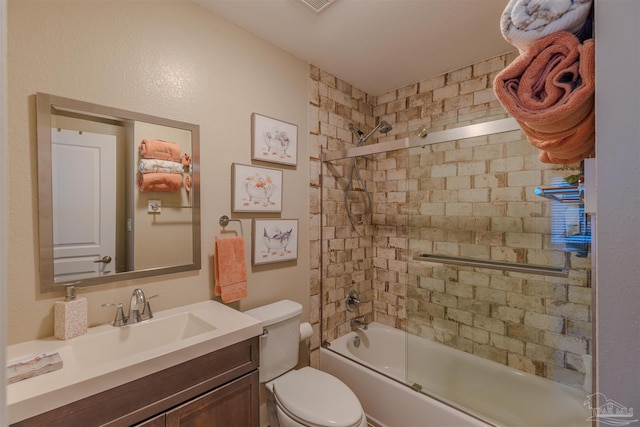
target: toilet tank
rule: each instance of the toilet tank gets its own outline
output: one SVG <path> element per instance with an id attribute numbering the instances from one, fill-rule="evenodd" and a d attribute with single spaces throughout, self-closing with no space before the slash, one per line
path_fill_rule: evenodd
<path id="1" fill-rule="evenodd" d="M 246 311 L 246 314 L 261 321 L 265 332 L 260 338 L 260 363 L 259 374 L 261 383 L 269 381 L 292 369 L 297 365 L 300 336 L 300 318 L 302 310 L 301 304 L 288 300 L 282 300 L 277 302 Z"/>

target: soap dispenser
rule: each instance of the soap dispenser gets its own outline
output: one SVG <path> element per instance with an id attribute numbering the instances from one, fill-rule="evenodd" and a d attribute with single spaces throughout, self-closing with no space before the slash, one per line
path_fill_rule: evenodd
<path id="1" fill-rule="evenodd" d="M 66 340 L 85 334 L 87 331 L 87 299 L 82 297 L 76 297 L 76 288 L 72 285 L 66 287 L 66 296 L 64 301 L 56 301 L 54 308 L 54 336 L 59 339 Z"/>

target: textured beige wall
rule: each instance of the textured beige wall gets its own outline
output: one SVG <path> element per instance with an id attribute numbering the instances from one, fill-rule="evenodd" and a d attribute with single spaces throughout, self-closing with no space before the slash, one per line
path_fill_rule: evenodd
<path id="1" fill-rule="evenodd" d="M 202 271 L 91 287 L 80 293 L 89 300 L 89 324 L 94 325 L 111 321 L 113 312 L 99 308 L 106 302 L 127 302 L 132 289 L 140 287 L 148 294 L 162 293 L 162 297 L 153 301 L 155 311 L 212 298 L 212 265 L 214 238 L 221 235 L 218 217 L 230 213 L 230 179 L 232 162 L 251 164 L 251 113 L 256 112 L 297 124 L 299 133 L 299 159 L 307 159 L 307 64 L 293 57 L 187 1 L 142 2 L 138 1 L 110 1 L 106 2 L 10 0 L 8 4 L 8 159 L 8 259 L 7 284 L 9 345 L 53 334 L 53 303 L 62 298 L 62 294 L 40 294 L 38 274 L 37 190 L 35 92 L 42 92 L 198 124 L 201 132 Z M 243 310 L 283 298 L 293 299 L 304 304 L 303 319 L 309 316 L 308 206 L 300 201 L 308 199 L 308 166 L 306 160 L 295 167 L 283 167 L 285 188 L 282 218 L 299 218 L 300 241 L 298 262 L 275 264 L 249 270 L 249 298 L 233 306 Z M 245 236 L 249 241 L 252 215 L 242 214 Z M 227 230 L 238 230 L 238 223 L 230 223 Z"/>

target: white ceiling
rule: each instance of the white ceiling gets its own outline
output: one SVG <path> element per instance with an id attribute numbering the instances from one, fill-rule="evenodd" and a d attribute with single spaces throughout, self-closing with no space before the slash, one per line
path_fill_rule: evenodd
<path id="1" fill-rule="evenodd" d="M 499 26 L 500 16 L 509 0 L 337 0 L 318 13 L 300 0 L 194 0 L 199 4 L 221 17 L 292 54 L 313 64 L 371 95 L 377 95 L 511 51 L 513 47 L 502 38 Z"/>

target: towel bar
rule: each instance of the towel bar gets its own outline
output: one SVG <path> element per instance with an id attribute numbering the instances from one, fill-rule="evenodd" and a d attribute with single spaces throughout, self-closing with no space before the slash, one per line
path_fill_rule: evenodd
<path id="1" fill-rule="evenodd" d="M 225 227 L 227 226 L 230 221 L 235 221 L 239 222 L 240 225 L 241 235 L 244 236 L 243 227 L 241 220 L 237 219 L 232 219 L 227 216 L 228 215 L 224 215 L 220 217 L 219 222 L 220 226 Z"/>
<path id="2" fill-rule="evenodd" d="M 187 205 L 164 205 L 160 202 L 155 202 L 150 200 L 148 206 L 150 210 L 150 212 L 158 213 L 158 212 L 161 208 L 165 208 L 188 209 L 193 208 L 193 206 Z"/>
<path id="3" fill-rule="evenodd" d="M 560 268 L 517 263 L 474 259 L 454 256 L 450 256 L 427 254 L 422 254 L 414 257 L 412 260 L 439 263 L 447 265 L 454 265 L 490 269 L 512 272 L 534 274 L 545 276 L 560 277 L 568 277 L 569 271 L 566 266 Z"/>

